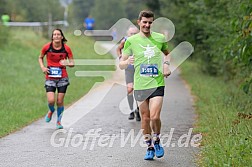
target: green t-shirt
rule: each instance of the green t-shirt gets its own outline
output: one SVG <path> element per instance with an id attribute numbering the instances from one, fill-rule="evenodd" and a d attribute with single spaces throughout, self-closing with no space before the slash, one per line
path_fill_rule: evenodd
<path id="1" fill-rule="evenodd" d="M 10 17 L 7 15 L 2 15 L 1 17 L 3 24 L 4 25 L 8 25 L 9 20 L 10 22 Z"/>
<path id="2" fill-rule="evenodd" d="M 163 70 L 162 61 L 163 56 L 162 51 L 168 50 L 168 45 L 165 39 L 164 35 L 155 32 L 151 32 L 151 36 L 149 37 L 142 36 L 138 34 L 132 36 L 127 39 L 124 45 L 123 54 L 128 56 L 133 55 L 134 57 L 134 65 L 135 69 L 134 78 L 134 90 L 143 90 L 147 89 L 154 88 L 165 85 L 163 76 L 162 71 Z"/>

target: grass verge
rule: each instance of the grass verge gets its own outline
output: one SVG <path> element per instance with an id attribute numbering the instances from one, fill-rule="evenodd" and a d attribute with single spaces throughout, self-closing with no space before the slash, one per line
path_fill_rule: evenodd
<path id="1" fill-rule="evenodd" d="M 211 77 L 205 74 L 200 71 L 197 64 L 189 61 L 188 61 L 182 65 L 182 77 L 188 82 L 191 87 L 191 91 L 196 98 L 195 106 L 198 117 L 196 128 L 196 131 L 201 132 L 203 135 L 201 146 L 201 154 L 199 162 L 200 166 L 250 166 L 252 163 L 252 119 L 251 115 L 252 103 L 252 96 L 244 93 L 238 86 L 231 82 L 224 82 L 222 78 Z"/>
<path id="2" fill-rule="evenodd" d="M 44 116 L 48 110 L 47 105 L 46 95 L 44 87 L 44 83 L 45 79 L 38 63 L 38 56 L 43 45 L 49 41 L 49 40 L 42 38 L 41 35 L 26 29 L 10 29 L 11 37 L 8 44 L 0 50 L 1 59 L 0 74 L 0 107 L 0 138 L 27 125 L 36 120 Z M 77 66 L 73 68 L 68 68 L 68 72 L 71 84 L 68 88 L 65 99 L 65 106 L 69 105 L 87 93 L 96 82 L 102 82 L 104 78 L 102 77 L 75 77 L 75 71 L 91 70 L 92 71 L 96 70 L 105 71 L 111 71 L 115 70 L 115 66 Z M 65 33 L 65 35 L 68 40 L 67 44 L 71 47 L 75 59 L 112 59 L 111 55 L 100 55 L 96 54 L 93 48 L 94 42 L 88 38 L 81 36 L 77 37 L 69 33 Z"/>

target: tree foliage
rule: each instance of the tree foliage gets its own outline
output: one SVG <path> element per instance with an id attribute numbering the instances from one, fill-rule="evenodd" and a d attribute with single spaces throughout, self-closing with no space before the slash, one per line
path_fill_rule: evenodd
<path id="1" fill-rule="evenodd" d="M 193 56 L 194 60 L 202 63 L 202 70 L 207 73 L 216 76 L 223 76 L 225 80 L 236 80 L 243 83 L 242 85 L 245 92 L 248 93 L 252 82 L 252 48 L 251 44 L 252 40 L 251 38 L 252 34 L 251 32 L 252 22 L 251 24 L 252 16 L 252 0 L 239 0 L 232 3 L 228 0 L 219 0 L 215 1 L 209 0 L 191 0 L 193 1 L 182 0 L 174 1 L 160 0 L 163 5 L 161 7 L 161 14 L 170 19 L 174 22 L 176 28 L 175 41 L 178 42 L 185 40 L 187 40 L 192 43 L 195 48 L 195 52 Z"/>
<path id="2" fill-rule="evenodd" d="M 147 5 L 146 5 L 144 0 L 124 0 L 124 1 L 125 6 L 124 4 L 125 9 L 124 9 L 126 14 L 126 18 L 127 18 L 133 22 L 135 25 L 136 23 L 136 21 L 141 10 L 146 9 L 144 8 L 148 8 Z"/>
<path id="3" fill-rule="evenodd" d="M 10 15 L 12 19 L 12 21 L 48 21 L 48 16 L 50 12 L 51 16 L 52 14 L 53 20 L 63 20 L 64 16 L 64 9 L 60 4 L 58 0 L 46 0 L 42 1 L 38 0 L 13 0 L 9 1 L 5 0 L 0 0 L 0 3 L 5 3 L 3 4 L 5 5 L 0 7 L 3 8 L 3 11 Z M 2 13 L 0 13 L 0 14 L 4 14 Z"/>
<path id="4" fill-rule="evenodd" d="M 69 13 L 68 21 L 72 27 L 78 25 L 78 28 L 83 27 L 83 20 L 90 14 L 96 19 L 96 29 L 108 29 L 121 18 L 127 18 L 131 20 L 135 23 L 140 11 L 147 8 L 154 11 L 156 18 L 160 16 L 166 17 L 174 23 L 176 29 L 176 33 L 172 41 L 175 45 L 182 41 L 186 40 L 193 44 L 195 51 L 192 57 L 194 60 L 202 63 L 201 67 L 204 72 L 216 76 L 223 76 L 225 80 L 238 80 L 242 85 L 243 90 L 248 93 L 252 84 L 252 32 L 252 0 L 237 0 L 232 3 L 228 0 L 175 0 L 120 0 L 122 1 L 114 0 L 74 0 L 68 9 Z M 0 0 L 0 14 L 6 13 L 10 15 L 13 21 L 47 21 L 50 13 L 53 20 L 63 20 L 64 16 L 64 8 L 60 5 L 59 0 Z"/>
<path id="5" fill-rule="evenodd" d="M 73 0 L 73 2 L 70 7 L 69 14 L 70 12 L 70 17 L 69 22 L 73 24 L 81 25 L 82 27 L 84 19 L 90 14 L 92 9 L 94 6 L 94 0 L 84 0 L 86 1 L 80 0 Z"/>
<path id="6" fill-rule="evenodd" d="M 146 4 L 147 8 L 155 13 L 155 16 L 159 16 L 160 14 L 160 0 L 146 0 Z"/>
<path id="7" fill-rule="evenodd" d="M 93 10 L 92 8 L 91 15 L 96 19 L 96 23 L 95 24 L 97 29 L 108 29 L 120 19 L 126 17 L 126 14 L 124 8 L 124 3 L 120 1 L 116 0 L 105 1 L 103 0 L 95 0 L 95 4 Z"/>

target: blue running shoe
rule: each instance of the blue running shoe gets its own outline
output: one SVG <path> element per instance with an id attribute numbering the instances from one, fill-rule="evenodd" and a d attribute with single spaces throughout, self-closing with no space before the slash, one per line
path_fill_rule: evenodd
<path id="1" fill-rule="evenodd" d="M 164 156 L 164 150 L 162 146 L 160 145 L 160 141 L 155 141 L 154 143 L 155 153 L 157 158 L 160 158 Z"/>
<path id="2" fill-rule="evenodd" d="M 149 147 L 147 150 L 146 154 L 144 158 L 144 160 L 153 160 L 153 159 L 155 155 L 155 151 L 153 147 Z"/>
<path id="3" fill-rule="evenodd" d="M 56 127 L 58 129 L 63 129 L 63 127 L 60 122 L 57 122 Z"/>
<path id="4" fill-rule="evenodd" d="M 46 115 L 45 117 L 45 121 L 48 122 L 50 122 L 52 117 L 53 112 L 49 111 Z"/>

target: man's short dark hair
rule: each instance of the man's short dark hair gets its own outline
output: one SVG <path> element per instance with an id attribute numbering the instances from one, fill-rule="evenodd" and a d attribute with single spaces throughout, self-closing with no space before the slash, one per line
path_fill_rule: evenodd
<path id="1" fill-rule="evenodd" d="M 152 11 L 144 10 L 140 12 L 139 15 L 138 20 L 141 20 L 143 16 L 144 17 L 149 18 L 153 17 L 154 20 L 154 13 Z"/>

